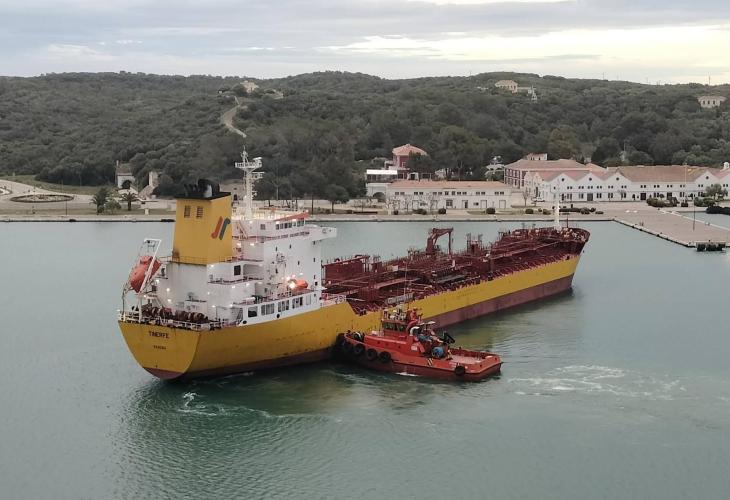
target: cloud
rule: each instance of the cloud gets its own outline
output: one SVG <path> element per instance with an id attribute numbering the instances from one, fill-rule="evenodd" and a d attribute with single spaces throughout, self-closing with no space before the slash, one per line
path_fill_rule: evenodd
<path id="1" fill-rule="evenodd" d="M 28 75 L 74 68 L 187 73 L 245 73 L 251 76 L 281 76 L 297 71 L 338 69 L 369 72 L 390 77 L 438 74 L 467 74 L 471 71 L 511 70 L 593 77 L 606 73 L 643 81 L 647 78 L 679 81 L 712 71 L 713 81 L 728 80 L 727 57 L 720 48 L 730 46 L 730 2 L 715 0 L 695 0 L 689 8 L 684 0 L 410 0 L 277 0 L 275 9 L 268 0 L 211 0 L 204 2 L 165 0 L 0 0 L 0 57 L 3 73 Z"/>
<path id="2" fill-rule="evenodd" d="M 104 60 L 109 60 L 111 56 L 103 52 L 96 50 L 84 45 L 66 44 L 51 44 L 47 46 L 46 51 L 49 57 L 53 59 L 73 59 L 82 58 L 99 61 Z"/>

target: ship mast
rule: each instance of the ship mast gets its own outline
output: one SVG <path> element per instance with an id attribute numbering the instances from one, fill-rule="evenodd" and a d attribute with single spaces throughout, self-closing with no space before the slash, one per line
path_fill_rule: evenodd
<path id="1" fill-rule="evenodd" d="M 560 206 L 559 202 L 560 197 L 559 192 L 559 185 L 554 192 L 554 198 L 555 202 L 554 207 L 554 228 L 559 231 L 561 229 L 560 218 Z"/>
<path id="2" fill-rule="evenodd" d="M 248 159 L 248 154 L 244 146 L 243 150 L 241 154 L 242 162 L 235 162 L 235 167 L 243 171 L 244 197 L 242 204 L 243 208 L 244 218 L 248 220 L 253 219 L 253 198 L 254 194 L 253 187 L 254 182 L 262 177 L 264 173 L 254 172 L 262 167 L 262 161 L 261 157 L 255 157 L 251 163 Z"/>

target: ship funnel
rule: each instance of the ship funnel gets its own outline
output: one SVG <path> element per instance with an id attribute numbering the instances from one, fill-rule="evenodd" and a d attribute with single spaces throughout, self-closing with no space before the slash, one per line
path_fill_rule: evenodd
<path id="1" fill-rule="evenodd" d="M 230 193 L 221 192 L 218 183 L 205 179 L 201 179 L 195 184 L 186 185 L 186 195 L 177 199 L 175 226 L 172 261 L 181 263 L 203 265 L 223 261 L 232 256 L 231 198 Z"/>

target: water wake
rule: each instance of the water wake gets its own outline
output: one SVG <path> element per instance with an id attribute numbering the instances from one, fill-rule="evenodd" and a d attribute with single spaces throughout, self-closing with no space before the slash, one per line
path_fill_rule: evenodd
<path id="1" fill-rule="evenodd" d="M 682 395 L 686 390 L 679 381 L 618 368 L 593 365 L 573 365 L 560 368 L 547 372 L 544 377 L 520 378 L 511 378 L 506 381 L 517 386 L 515 393 L 519 395 L 558 395 L 568 393 L 578 394 L 609 395 L 625 398 L 634 398 L 661 401 L 670 401 Z"/>

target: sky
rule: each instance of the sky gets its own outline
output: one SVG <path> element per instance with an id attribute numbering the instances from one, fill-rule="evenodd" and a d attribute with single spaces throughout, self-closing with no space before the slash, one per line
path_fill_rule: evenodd
<path id="1" fill-rule="evenodd" d="M 233 75 L 265 78 L 328 70 L 362 72 L 389 78 L 473 74 L 492 71 L 509 71 L 654 83 L 730 83 L 730 0 L 403 0 L 0 0 L 0 75 L 29 76 L 52 72 L 87 71 L 124 71 L 182 75 L 197 74 Z"/>

